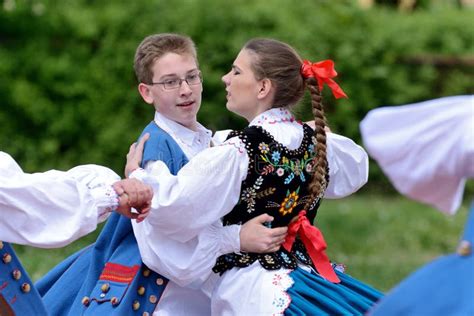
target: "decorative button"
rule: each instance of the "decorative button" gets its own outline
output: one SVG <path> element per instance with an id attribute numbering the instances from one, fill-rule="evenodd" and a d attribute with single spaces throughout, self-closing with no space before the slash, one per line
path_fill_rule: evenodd
<path id="1" fill-rule="evenodd" d="M 6 253 L 2 256 L 2 261 L 6 264 L 11 262 L 12 258 L 10 254 Z"/>
<path id="2" fill-rule="evenodd" d="M 109 291 L 110 287 L 109 283 L 106 283 L 101 286 L 101 290 L 103 293 L 107 293 Z"/>
<path id="3" fill-rule="evenodd" d="M 466 256 L 470 255 L 472 251 L 470 242 L 466 240 L 462 240 L 459 244 L 459 245 L 457 249 L 457 253 L 462 256 Z"/>
<path id="4" fill-rule="evenodd" d="M 154 295 L 150 295 L 149 299 L 150 303 L 154 304 L 157 303 L 158 300 L 156 296 Z"/>
<path id="5" fill-rule="evenodd" d="M 144 295 L 145 293 L 145 287 L 141 286 L 140 286 L 137 291 L 139 295 Z"/>
<path id="6" fill-rule="evenodd" d="M 0 250 L 3 249 L 4 245 L 2 241 L 0 241 Z"/>
<path id="7" fill-rule="evenodd" d="M 31 289 L 31 287 L 29 283 L 23 283 L 21 286 L 21 288 L 22 292 L 27 293 L 29 293 Z"/>
<path id="8" fill-rule="evenodd" d="M 90 302 L 90 298 L 86 296 L 85 295 L 82 299 L 82 301 L 81 301 L 83 305 L 87 307 L 88 305 L 89 307 Z"/>
<path id="9" fill-rule="evenodd" d="M 139 301 L 135 300 L 133 303 L 132 307 L 134 311 L 136 311 L 140 308 L 140 304 Z"/>
<path id="10" fill-rule="evenodd" d="M 163 285 L 164 281 L 162 278 L 157 278 L 156 283 L 156 284 L 160 286 Z"/>
<path id="11" fill-rule="evenodd" d="M 149 269 L 144 269 L 143 272 L 143 276 L 148 277 L 150 274 L 151 273 Z"/>
<path id="12" fill-rule="evenodd" d="M 119 301 L 117 297 L 112 297 L 110 301 L 112 305 L 113 306 L 117 306 L 119 303 Z"/>
<path id="13" fill-rule="evenodd" d="M 141 315 L 144 316 L 148 316 L 151 315 L 147 312 L 145 312 Z"/>
<path id="14" fill-rule="evenodd" d="M 19 280 L 20 279 L 22 275 L 20 270 L 16 269 L 12 272 L 12 276 L 15 280 Z"/>

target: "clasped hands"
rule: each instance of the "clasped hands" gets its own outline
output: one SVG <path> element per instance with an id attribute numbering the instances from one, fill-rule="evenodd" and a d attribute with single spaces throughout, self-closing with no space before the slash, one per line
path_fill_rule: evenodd
<path id="1" fill-rule="evenodd" d="M 124 179 L 114 183 L 112 186 L 118 196 L 119 201 L 119 205 L 116 210 L 116 212 L 129 218 L 136 219 L 137 223 L 143 221 L 149 213 L 151 206 L 151 202 L 153 195 L 153 191 L 151 187 L 136 179 Z M 136 210 L 136 212 L 132 212 L 132 208 Z"/>

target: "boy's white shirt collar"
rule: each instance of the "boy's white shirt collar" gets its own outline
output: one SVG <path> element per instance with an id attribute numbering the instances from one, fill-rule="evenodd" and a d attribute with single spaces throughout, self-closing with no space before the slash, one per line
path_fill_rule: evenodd
<path id="1" fill-rule="evenodd" d="M 204 145 L 208 147 L 212 136 L 212 132 L 197 121 L 197 131 L 194 131 L 168 118 L 160 113 L 155 111 L 154 121 L 157 125 L 168 133 L 177 141 L 185 143 L 187 146 L 194 147 L 196 142 L 197 144 Z"/>

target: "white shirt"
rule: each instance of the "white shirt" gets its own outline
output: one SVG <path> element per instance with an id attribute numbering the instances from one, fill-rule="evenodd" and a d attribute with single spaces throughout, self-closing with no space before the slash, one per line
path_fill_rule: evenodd
<path id="1" fill-rule="evenodd" d="M 375 159 L 397 190 L 401 193 L 415 200 L 429 204 L 448 214 L 454 214 L 461 205 L 466 178 L 474 178 L 474 95 L 441 98 L 418 103 L 400 106 L 381 107 L 370 111 L 361 123 L 360 127 L 364 144 L 371 156 Z"/>
<path id="2" fill-rule="evenodd" d="M 236 225 L 223 227 L 221 220 L 217 219 L 206 227 L 196 236 L 184 242 L 169 238 L 167 234 L 151 225 L 147 225 L 132 223 L 143 262 L 151 269 L 165 276 L 170 280 L 156 308 L 154 315 L 184 315 L 210 315 L 210 298 L 199 289 L 201 285 L 209 276 L 213 265 L 219 255 L 230 252 L 240 251 L 240 226 Z M 198 123 L 196 132 L 179 124 L 156 112 L 154 122 L 173 138 L 184 152 L 188 159 L 192 159 L 196 154 L 209 147 L 212 132 Z M 154 167 L 162 162 L 152 161 L 145 166 L 146 172 L 152 174 Z"/>
<path id="3" fill-rule="evenodd" d="M 121 178 L 108 168 L 95 165 L 85 165 L 76 167 L 65 172 L 54 170 L 41 173 L 24 173 L 20 167 L 10 155 L 0 151 L 0 240 L 20 244 L 46 248 L 60 247 L 64 246 L 96 229 L 98 223 L 106 219 L 110 211 L 118 206 L 117 196 L 111 185 Z"/>
<path id="4" fill-rule="evenodd" d="M 240 195 L 241 182 L 246 178 L 249 161 L 245 147 L 238 137 L 234 137 L 218 146 L 206 149 L 190 160 L 174 177 L 163 162 L 157 162 L 147 171 L 137 170 L 130 175 L 152 185 L 154 192 L 151 213 L 142 223 L 134 226 L 137 239 L 148 242 L 148 250 L 141 252 L 145 264 L 153 264 L 153 259 L 160 247 L 165 248 L 158 243 L 153 244 L 161 234 L 184 243 L 191 241 L 229 212 L 236 204 Z M 363 149 L 347 138 L 330 133 L 327 140 L 330 175 L 330 182 L 325 197 L 335 198 L 346 196 L 357 190 L 367 181 L 368 169 L 368 157 Z M 255 118 L 249 125 L 259 125 L 266 129 L 278 141 L 291 149 L 299 147 L 303 138 L 303 128 L 286 109 L 271 109 Z M 205 252 L 200 256 L 196 253 L 196 258 L 202 261 L 189 266 L 187 282 L 194 282 L 190 277 L 196 274 L 191 269 L 202 270 L 199 268 L 206 266 L 210 268 L 214 265 L 216 256 L 210 256 Z"/>

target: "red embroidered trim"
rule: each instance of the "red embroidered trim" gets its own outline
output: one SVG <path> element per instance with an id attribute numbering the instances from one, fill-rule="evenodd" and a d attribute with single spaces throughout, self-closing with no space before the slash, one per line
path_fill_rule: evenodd
<path id="1" fill-rule="evenodd" d="M 108 262 L 103 270 L 101 276 L 100 274 L 99 280 L 111 281 L 123 283 L 129 283 L 133 280 L 139 269 L 139 265 L 137 265 L 130 267 Z"/>

